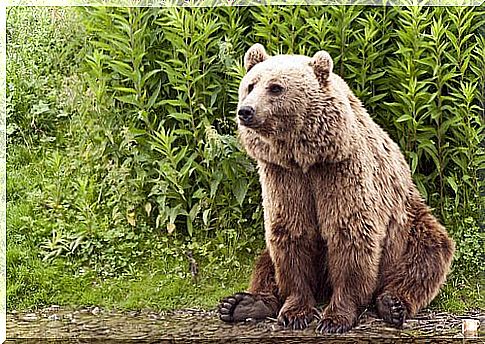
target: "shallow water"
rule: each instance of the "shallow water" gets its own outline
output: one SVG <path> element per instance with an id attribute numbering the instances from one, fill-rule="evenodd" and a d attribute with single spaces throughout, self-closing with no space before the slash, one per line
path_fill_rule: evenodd
<path id="1" fill-rule="evenodd" d="M 343 335 L 323 335 L 315 333 L 316 321 L 312 322 L 308 329 L 301 331 L 284 330 L 272 319 L 261 322 L 250 322 L 238 324 L 227 324 L 219 320 L 215 311 L 187 310 L 161 313 L 152 311 L 128 312 L 121 312 L 102 310 L 96 307 L 73 310 L 60 309 L 57 305 L 31 313 L 8 312 L 7 317 L 7 343 L 163 343 L 256 343 L 260 344 L 275 343 L 353 343 L 485 343 L 485 333 L 481 332 L 485 327 L 485 314 L 477 312 L 459 316 L 446 313 L 437 313 L 430 311 L 423 311 L 416 317 L 407 321 L 401 330 L 387 326 L 370 311 L 363 314 L 357 327 Z M 463 319 L 478 319 L 481 323 L 478 336 L 473 338 L 464 338 L 461 329 Z"/>

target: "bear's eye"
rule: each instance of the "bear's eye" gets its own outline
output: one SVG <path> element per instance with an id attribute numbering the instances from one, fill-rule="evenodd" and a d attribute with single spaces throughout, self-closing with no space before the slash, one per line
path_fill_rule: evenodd
<path id="1" fill-rule="evenodd" d="M 248 93 L 249 93 L 253 90 L 254 86 L 254 84 L 250 84 L 248 87 Z"/>
<path id="2" fill-rule="evenodd" d="M 275 84 L 274 84 L 270 86 L 269 89 L 270 92 L 276 95 L 282 93 L 283 91 L 283 87 L 279 85 Z"/>

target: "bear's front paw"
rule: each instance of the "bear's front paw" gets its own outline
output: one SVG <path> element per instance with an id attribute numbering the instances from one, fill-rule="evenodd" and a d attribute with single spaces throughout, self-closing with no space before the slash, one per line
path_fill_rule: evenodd
<path id="1" fill-rule="evenodd" d="M 324 313 L 317 323 L 316 331 L 319 333 L 343 333 L 348 331 L 354 326 L 354 322 L 346 316 L 337 314 L 326 314 Z"/>
<path id="2" fill-rule="evenodd" d="M 293 308 L 287 309 L 283 308 L 280 312 L 278 318 L 278 324 L 286 328 L 297 330 L 302 330 L 308 327 L 314 317 L 314 312 L 312 308 L 308 307 L 301 309 Z"/>
<path id="3" fill-rule="evenodd" d="M 225 298 L 219 303 L 218 308 L 220 319 L 226 322 L 233 322 L 244 321 L 249 318 L 257 320 L 261 320 L 267 317 L 275 316 L 274 304 L 276 299 L 272 295 L 253 294 L 242 292 Z"/>
<path id="4" fill-rule="evenodd" d="M 405 306 L 398 297 L 392 295 L 387 293 L 384 293 L 377 298 L 376 303 L 379 316 L 386 322 L 398 327 L 402 327 L 405 320 L 407 316 L 407 310 Z"/>

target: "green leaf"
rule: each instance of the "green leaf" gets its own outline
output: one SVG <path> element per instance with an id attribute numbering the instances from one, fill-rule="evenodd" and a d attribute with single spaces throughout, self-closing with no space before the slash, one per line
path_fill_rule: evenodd
<path id="1" fill-rule="evenodd" d="M 207 226 L 209 225 L 209 218 L 211 210 L 212 209 L 207 209 L 203 211 L 203 217 L 202 215 L 204 225 Z"/>
<path id="2" fill-rule="evenodd" d="M 458 186 L 454 177 L 452 176 L 448 176 L 446 179 L 447 182 L 455 193 L 456 194 L 458 194 Z"/>
<path id="3" fill-rule="evenodd" d="M 116 96 L 115 98 L 123 103 L 130 104 L 134 105 L 138 107 L 139 103 L 135 95 L 126 95 L 124 96 Z"/>
<path id="4" fill-rule="evenodd" d="M 407 114 L 400 116 L 397 120 L 396 118 L 396 122 L 399 122 L 397 123 L 408 121 L 413 120 L 413 117 L 411 115 Z"/>
<path id="5" fill-rule="evenodd" d="M 178 112 L 174 112 L 167 115 L 168 117 L 176 119 L 176 120 L 181 122 L 190 121 L 192 120 L 192 116 L 190 114 Z"/>
<path id="6" fill-rule="evenodd" d="M 248 185 L 247 180 L 243 178 L 239 178 L 234 185 L 233 192 L 240 207 L 243 203 L 248 190 Z"/>

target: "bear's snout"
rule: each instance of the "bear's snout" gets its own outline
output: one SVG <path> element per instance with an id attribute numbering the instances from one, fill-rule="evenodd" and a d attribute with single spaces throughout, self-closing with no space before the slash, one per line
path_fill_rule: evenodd
<path id="1" fill-rule="evenodd" d="M 241 124 L 247 126 L 251 126 L 254 122 L 255 109 L 253 107 L 249 106 L 242 106 L 239 110 L 238 112 L 238 116 Z"/>

